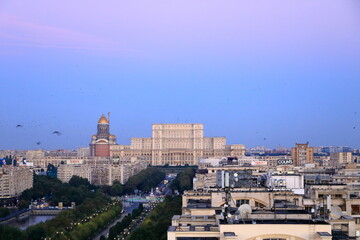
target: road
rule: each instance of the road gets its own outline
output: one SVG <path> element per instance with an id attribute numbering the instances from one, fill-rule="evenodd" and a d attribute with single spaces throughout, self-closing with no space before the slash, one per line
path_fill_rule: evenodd
<path id="1" fill-rule="evenodd" d="M 159 194 L 164 196 L 172 193 L 172 191 L 170 187 L 171 184 L 170 184 L 172 180 L 174 180 L 175 177 L 171 177 L 167 176 L 165 180 L 169 181 L 168 182 L 168 184 L 165 184 L 163 180 L 160 184 L 158 184 L 157 188 L 161 190 Z M 134 231 L 137 227 L 139 227 L 142 222 L 146 217 L 149 213 L 150 214 L 151 210 L 156 207 L 156 204 L 159 202 L 156 202 L 154 206 L 153 204 L 150 208 L 150 212 L 148 212 L 143 216 L 142 220 L 138 220 L 138 221 L 135 226 L 134 226 L 130 229 L 130 233 Z M 126 238 L 130 236 L 130 235 L 126 237 Z"/>
<path id="2" fill-rule="evenodd" d="M 115 220 L 102 231 L 94 237 L 91 239 L 95 240 L 99 240 L 102 235 L 104 235 L 106 237 L 109 232 L 110 228 L 117 224 L 118 222 L 122 221 L 122 220 L 127 214 L 132 212 L 134 208 L 135 209 L 138 208 L 139 204 L 139 203 L 134 202 L 136 203 L 133 203 L 129 206 L 124 207 L 124 212 L 119 218 Z"/>
<path id="3" fill-rule="evenodd" d="M 107 236 L 111 227 L 112 227 L 122 220 L 127 214 L 132 212 L 133 209 L 138 208 L 138 207 L 140 203 L 138 202 L 129 203 L 132 205 L 124 205 L 124 212 L 119 218 L 114 221 L 109 225 L 102 231 L 93 238 L 93 240 L 99 240 L 102 235 Z M 165 189 L 164 190 L 161 194 L 164 195 L 170 194 L 171 193 L 170 184 L 165 184 L 164 185 L 164 181 L 163 181 L 157 186 L 159 190 L 160 189 L 164 189 L 162 188 L 166 185 Z M 170 182 L 175 178 L 168 177 L 168 176 L 164 179 Z M 134 230 L 140 225 L 141 221 L 137 223 L 138 224 L 134 227 L 133 227 L 132 231 Z M 146 195 L 142 197 L 145 198 L 149 195 Z M 128 197 L 131 198 L 131 196 Z"/>

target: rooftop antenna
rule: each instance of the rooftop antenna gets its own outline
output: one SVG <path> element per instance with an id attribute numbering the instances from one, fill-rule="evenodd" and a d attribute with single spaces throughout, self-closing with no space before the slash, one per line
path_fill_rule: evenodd
<path id="1" fill-rule="evenodd" d="M 224 215 L 224 219 L 226 223 L 229 223 L 230 217 L 231 219 L 230 208 L 230 204 L 231 196 L 230 191 L 229 176 L 229 172 L 226 172 L 222 171 L 222 188 L 224 189 L 225 193 L 225 202 L 224 206 L 225 208 Z"/>

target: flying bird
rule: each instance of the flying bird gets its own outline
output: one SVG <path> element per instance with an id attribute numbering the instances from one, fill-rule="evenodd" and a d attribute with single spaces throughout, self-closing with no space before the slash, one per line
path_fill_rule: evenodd
<path id="1" fill-rule="evenodd" d="M 55 134 L 60 135 L 62 134 L 58 131 L 55 131 L 51 134 Z"/>
<path id="2" fill-rule="evenodd" d="M 267 138 L 264 138 L 264 140 L 267 140 Z"/>
<path id="3" fill-rule="evenodd" d="M 23 127 L 23 126 L 19 124 L 15 126 L 17 127 L 15 128 Z"/>
<path id="4" fill-rule="evenodd" d="M 41 143 L 40 141 L 35 144 L 39 145 L 41 144 Z"/>

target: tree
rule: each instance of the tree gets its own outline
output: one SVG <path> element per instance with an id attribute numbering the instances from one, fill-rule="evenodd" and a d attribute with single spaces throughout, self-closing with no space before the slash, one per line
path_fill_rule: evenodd
<path id="1" fill-rule="evenodd" d="M 25 239 L 25 236 L 23 232 L 18 229 L 14 227 L 2 225 L 0 225 L 0 235 L 1 239 L 21 240 L 23 240 Z"/>
<path id="2" fill-rule="evenodd" d="M 183 172 L 179 173 L 175 179 L 172 182 L 171 186 L 172 190 L 178 190 L 179 192 L 183 192 L 184 190 L 188 190 L 193 188 L 193 184 L 192 180 L 195 175 L 195 168 L 189 167 L 190 168 L 186 168 Z"/>
<path id="3" fill-rule="evenodd" d="M 171 216 L 181 214 L 181 196 L 174 197 L 166 196 L 165 201 L 157 205 L 157 206 L 150 214 L 146 219 L 136 230 L 132 232 L 128 239 L 133 240 L 143 239 L 152 240 L 167 240 L 167 230 L 171 223 Z"/>
<path id="4" fill-rule="evenodd" d="M 27 208 L 29 205 L 24 201 L 26 200 L 20 200 L 17 205 L 18 209 L 21 210 Z"/>
<path id="5" fill-rule="evenodd" d="M 87 181 L 89 180 L 75 175 L 70 179 L 69 183 L 71 186 L 78 187 L 82 185 L 87 186 L 85 187 L 89 187 L 91 185 L 89 181 Z"/>
<path id="6" fill-rule="evenodd" d="M 43 224 L 38 224 L 33 226 L 32 226 L 27 229 L 26 230 L 28 238 L 30 240 L 42 239 L 46 237 L 46 232 L 44 228 Z"/>
<path id="7" fill-rule="evenodd" d="M 165 173 L 157 169 L 152 168 L 148 168 L 141 171 L 137 174 L 129 178 L 127 182 L 125 183 L 124 188 L 124 192 L 127 193 L 132 193 L 137 189 L 143 191 L 143 192 L 150 191 L 150 189 L 156 187 L 165 177 Z"/>
<path id="8" fill-rule="evenodd" d="M 72 184 L 67 183 L 63 183 L 57 179 L 52 178 L 48 176 L 34 176 L 34 183 L 33 188 L 24 191 L 19 198 L 18 207 L 23 209 L 29 204 L 31 200 L 46 198 L 50 205 L 57 204 L 62 200 L 67 206 L 72 202 L 76 202 L 77 206 L 75 209 L 60 212 L 56 217 L 48 221 L 33 226 L 24 231 L 20 231 L 16 229 L 0 228 L 0 239 L 20 239 L 35 240 L 44 238 L 48 238 L 62 240 L 72 239 L 76 240 L 83 239 L 88 239 L 93 233 L 113 219 L 121 212 L 121 205 L 109 205 L 111 199 L 104 194 L 100 188 L 93 192 L 94 187 L 85 179 L 76 177 L 71 180 Z M 111 206 L 109 209 L 94 218 L 88 218 L 94 214 L 104 210 L 105 206 Z M 76 223 L 83 222 L 78 228 L 73 226 Z M 86 220 L 92 219 L 91 222 L 84 222 Z M 69 228 L 73 229 L 71 232 Z"/>
<path id="9" fill-rule="evenodd" d="M 124 187 L 120 182 L 116 181 L 114 181 L 113 185 L 111 187 L 110 191 L 110 195 L 114 196 L 118 196 L 122 194 L 124 191 Z"/>
<path id="10" fill-rule="evenodd" d="M 10 214 L 11 213 L 10 209 L 2 207 L 0 207 L 0 217 L 4 217 Z"/>

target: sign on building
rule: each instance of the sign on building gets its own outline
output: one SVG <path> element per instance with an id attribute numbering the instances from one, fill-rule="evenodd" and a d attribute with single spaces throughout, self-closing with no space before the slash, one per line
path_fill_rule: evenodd
<path id="1" fill-rule="evenodd" d="M 293 160 L 291 159 L 278 159 L 277 161 L 277 165 L 292 165 L 293 164 Z"/>

